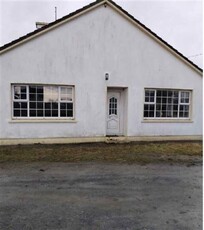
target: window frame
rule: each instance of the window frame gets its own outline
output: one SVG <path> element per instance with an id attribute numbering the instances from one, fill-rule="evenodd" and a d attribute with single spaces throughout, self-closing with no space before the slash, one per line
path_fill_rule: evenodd
<path id="1" fill-rule="evenodd" d="M 191 120 L 192 118 L 192 96 L 193 92 L 192 89 L 184 89 L 166 88 L 144 88 L 143 105 L 143 114 L 142 116 L 144 121 L 147 120 L 154 120 L 156 121 L 161 120 L 165 121 L 166 120 L 173 120 L 171 121 L 180 120 L 180 121 Z M 178 116 L 176 117 L 156 117 L 156 111 L 157 91 L 160 91 L 158 90 L 167 91 L 177 91 L 178 93 Z M 151 104 L 155 105 L 154 106 L 154 117 L 144 117 L 144 107 L 145 103 L 146 105 Z M 189 107 L 189 111 L 188 109 L 189 116 L 187 117 L 179 117 L 180 111 L 180 105 L 188 105 Z M 155 95 L 154 102 L 145 102 L 145 94 L 146 90 L 153 91 L 154 91 L 154 97 Z M 187 103 L 181 103 L 181 93 L 184 92 L 188 92 L 189 94 L 189 102 Z"/>
<path id="2" fill-rule="evenodd" d="M 53 121 L 56 120 L 75 120 L 75 86 L 73 85 L 52 84 L 32 83 L 25 84 L 17 83 L 12 83 L 11 86 L 11 116 L 12 120 L 37 120 Z M 54 117 L 49 117 L 41 116 L 43 117 L 37 116 L 30 116 L 30 107 L 29 92 L 29 88 L 30 86 L 34 86 L 51 87 L 57 87 L 58 95 L 58 102 L 57 100 L 58 106 L 58 116 Z M 27 116 L 23 117 L 24 116 L 14 116 L 14 102 L 26 102 L 27 104 Z M 64 117 L 60 116 L 60 104 L 64 102 L 65 103 L 72 103 L 73 111 L 73 116 L 71 117 Z M 26 99 L 15 99 L 15 92 L 14 90 L 15 86 L 25 86 L 26 88 Z M 72 89 L 72 100 L 70 101 L 67 100 L 63 101 L 61 99 L 61 87 L 67 87 Z M 44 107 L 43 110 L 43 114 L 45 110 L 45 108 Z"/>

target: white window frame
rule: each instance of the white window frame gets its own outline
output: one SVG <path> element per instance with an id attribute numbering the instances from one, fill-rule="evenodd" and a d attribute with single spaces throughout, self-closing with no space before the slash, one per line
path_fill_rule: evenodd
<path id="1" fill-rule="evenodd" d="M 184 89 L 165 88 L 164 88 L 144 88 L 144 95 L 143 112 L 143 120 L 191 120 L 192 101 L 192 90 Z M 157 90 L 176 91 L 178 92 L 178 116 L 176 117 L 156 117 L 156 98 Z M 144 117 L 144 105 L 147 104 L 153 104 L 155 105 L 154 110 L 154 117 Z M 188 105 L 189 107 L 189 112 L 188 110 L 189 116 L 187 117 L 179 117 L 180 109 L 180 105 Z M 145 102 L 145 90 L 154 91 L 154 102 Z M 181 103 L 181 92 L 188 92 L 189 94 L 189 102 L 187 103 Z"/>
<path id="2" fill-rule="evenodd" d="M 12 119 L 13 120 L 74 120 L 75 118 L 75 86 L 71 85 L 65 85 L 47 84 L 37 84 L 39 83 L 33 84 L 23 84 L 13 83 L 11 84 L 11 88 L 12 96 L 11 94 L 12 99 L 11 101 L 11 105 L 12 113 L 11 111 Z M 29 88 L 31 86 L 54 87 L 58 87 L 58 116 L 54 117 L 44 117 L 46 116 L 38 117 L 34 117 L 30 116 L 29 111 L 30 113 Z M 14 116 L 14 105 L 13 107 L 14 102 L 27 102 L 27 115 L 26 117 Z M 71 117 L 61 117 L 60 114 L 60 104 L 62 103 L 72 103 L 73 107 L 73 116 Z M 15 99 L 15 95 L 14 88 L 16 86 L 22 86 L 26 87 L 26 99 Z M 64 87 L 71 88 L 72 90 L 72 100 L 61 100 L 61 88 Z M 45 110 L 43 107 L 43 114 Z"/>
<path id="3" fill-rule="evenodd" d="M 13 106 L 14 102 L 20 102 L 18 103 L 22 102 L 27 103 L 27 115 L 29 110 L 28 95 L 29 97 L 28 92 L 28 86 L 23 84 L 15 84 L 13 85 L 12 86 L 12 100 L 11 104 L 13 105 L 11 105 L 12 111 L 12 119 L 17 119 L 15 118 L 24 119 L 28 118 L 26 117 L 15 117 L 14 114 L 14 108 Z M 16 86 L 19 87 L 26 87 L 26 99 L 15 99 L 14 87 Z"/>

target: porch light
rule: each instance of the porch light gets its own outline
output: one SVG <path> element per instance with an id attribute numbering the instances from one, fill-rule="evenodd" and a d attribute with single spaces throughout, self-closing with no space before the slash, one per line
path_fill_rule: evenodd
<path id="1" fill-rule="evenodd" d="M 106 81 L 109 80 L 109 73 L 105 73 L 105 79 Z"/>

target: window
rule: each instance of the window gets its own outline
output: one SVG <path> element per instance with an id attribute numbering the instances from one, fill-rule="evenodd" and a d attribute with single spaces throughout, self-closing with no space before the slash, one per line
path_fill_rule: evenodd
<path id="1" fill-rule="evenodd" d="M 73 101 L 74 87 L 70 86 L 63 86 L 45 85 L 47 86 L 39 85 L 12 85 L 13 99 L 13 118 L 73 118 Z"/>
<path id="2" fill-rule="evenodd" d="M 117 115 L 117 98 L 113 97 L 109 99 L 109 115 L 114 115 L 112 114 Z"/>
<path id="3" fill-rule="evenodd" d="M 191 91 L 181 90 L 176 90 L 156 89 L 145 89 L 145 93 L 144 112 L 144 118 L 189 118 L 190 116 L 190 103 Z"/>

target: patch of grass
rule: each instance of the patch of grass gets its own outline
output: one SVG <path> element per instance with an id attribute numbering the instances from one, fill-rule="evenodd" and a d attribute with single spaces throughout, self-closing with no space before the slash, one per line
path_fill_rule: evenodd
<path id="1" fill-rule="evenodd" d="M 0 146 L 0 162 L 70 162 L 98 162 L 135 163 L 139 163 L 143 164 L 152 163 L 166 162 L 177 163 L 184 163 L 201 162 L 202 156 L 202 142 L 160 142 L 148 143 L 145 142 L 141 143 L 134 143 L 112 144 L 101 143 L 79 144 L 55 145 L 29 145 L 7 146 Z"/>

